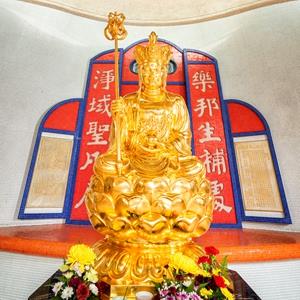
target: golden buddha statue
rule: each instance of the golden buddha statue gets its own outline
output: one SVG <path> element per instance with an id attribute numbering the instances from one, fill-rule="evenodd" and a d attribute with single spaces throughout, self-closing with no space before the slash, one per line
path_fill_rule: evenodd
<path id="1" fill-rule="evenodd" d="M 208 229 L 212 220 L 213 202 L 209 181 L 205 177 L 205 169 L 201 161 L 192 154 L 190 120 L 185 101 L 180 95 L 168 92 L 166 88 L 168 65 L 172 54 L 169 45 L 160 46 L 157 42 L 157 34 L 151 32 L 148 46 L 136 46 L 134 53 L 138 65 L 139 83 L 138 91 L 112 101 L 112 111 L 113 123 L 111 127 L 109 150 L 97 158 L 86 196 L 86 204 L 90 220 L 95 229 L 107 236 L 107 240 L 99 242 L 95 249 L 97 253 L 98 273 L 112 283 L 128 284 L 137 283 L 149 283 L 160 280 L 168 271 L 162 267 L 168 263 L 169 254 L 179 251 L 194 257 L 202 253 L 201 247 L 192 243 L 191 238 L 200 236 Z"/>

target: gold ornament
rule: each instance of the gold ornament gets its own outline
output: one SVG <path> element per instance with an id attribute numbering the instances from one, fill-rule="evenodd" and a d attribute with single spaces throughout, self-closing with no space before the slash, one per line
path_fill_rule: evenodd
<path id="1" fill-rule="evenodd" d="M 94 248 L 97 255 L 96 266 L 99 276 L 112 285 L 152 285 L 154 281 L 159 282 L 169 272 L 164 267 L 168 262 L 171 254 L 180 252 L 194 259 L 203 253 L 201 247 L 192 242 L 190 238 L 199 236 L 207 231 L 212 220 L 213 200 L 209 182 L 205 176 L 205 169 L 201 161 L 192 154 L 190 120 L 185 101 L 181 96 L 167 91 L 166 83 L 171 50 L 169 46 L 160 46 L 157 42 L 157 36 L 154 32 L 150 34 L 148 46 L 137 45 L 134 53 L 138 64 L 139 88 L 137 92 L 112 100 L 112 112 L 113 122 L 111 127 L 109 149 L 97 158 L 85 200 L 90 220 L 95 229 L 108 236 L 106 240 L 98 242 Z"/>
<path id="2" fill-rule="evenodd" d="M 146 47 L 140 45 L 136 46 L 135 51 L 135 57 L 137 62 L 140 67 L 144 64 L 148 64 L 151 62 L 159 62 L 162 66 L 167 66 L 171 57 L 172 53 L 169 46 L 161 46 L 157 45 L 157 36 L 155 32 L 152 32 L 149 37 L 149 45 Z"/>

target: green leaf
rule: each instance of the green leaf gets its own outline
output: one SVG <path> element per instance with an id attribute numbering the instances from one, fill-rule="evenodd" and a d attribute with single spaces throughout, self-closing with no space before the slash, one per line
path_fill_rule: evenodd
<path id="1" fill-rule="evenodd" d="M 215 291 L 215 295 L 216 299 L 221 300 L 226 299 L 226 298 L 222 293 L 220 289 L 219 288 Z"/>
<path id="2" fill-rule="evenodd" d="M 221 264 L 221 268 L 223 269 L 227 269 L 228 267 L 228 265 L 227 256 L 225 256 L 222 261 Z"/>
<path id="3" fill-rule="evenodd" d="M 64 277 L 64 276 L 61 276 L 57 277 L 58 280 L 62 282 L 67 283 L 67 278 Z"/>
<path id="4" fill-rule="evenodd" d="M 203 283 L 199 285 L 199 289 L 206 287 L 208 285 L 208 281 L 207 283 Z"/>
<path id="5" fill-rule="evenodd" d="M 193 292 L 194 290 L 194 284 L 193 283 L 187 287 L 185 287 L 185 291 L 189 293 Z"/>

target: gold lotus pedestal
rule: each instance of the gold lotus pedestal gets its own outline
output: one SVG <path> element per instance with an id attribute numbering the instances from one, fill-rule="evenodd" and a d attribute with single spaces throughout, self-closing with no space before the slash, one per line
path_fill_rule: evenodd
<path id="1" fill-rule="evenodd" d="M 191 134 L 189 114 L 184 99 L 179 95 L 168 92 L 166 86 L 169 62 L 172 54 L 168 45 L 160 46 L 157 42 L 157 34 L 151 32 L 148 46 L 136 45 L 134 53 L 138 64 L 139 88 L 136 92 L 119 98 L 118 83 L 118 64 L 117 41 L 127 36 L 123 24 L 125 17 L 121 14 L 111 13 L 105 33 L 108 38 L 115 40 L 116 50 L 115 61 L 116 99 L 111 102 L 112 120 L 109 150 L 98 157 L 94 166 L 94 173 L 90 180 L 89 187 L 86 193 L 85 200 L 90 220 L 95 229 L 108 237 L 93 247 L 97 255 L 96 268 L 102 281 L 107 282 L 106 291 L 107 297 L 124 296 L 133 299 L 138 290 L 151 290 L 156 282 L 160 282 L 164 276 L 171 277 L 171 272 L 165 267 L 174 253 L 182 253 L 195 259 L 203 254 L 201 247 L 193 243 L 191 239 L 199 236 L 206 232 L 212 220 L 213 200 L 209 182 L 206 178 L 203 163 L 191 153 Z"/>
<path id="2" fill-rule="evenodd" d="M 203 254 L 201 247 L 191 242 L 177 242 L 166 244 L 145 244 L 119 243 L 108 239 L 94 244 L 94 249 L 97 255 L 97 259 L 96 264 L 99 275 L 103 282 L 107 283 L 106 288 L 104 285 L 104 294 L 108 298 L 112 298 L 116 296 L 123 296 L 129 299 L 135 299 L 136 292 L 143 291 L 149 291 L 153 293 L 154 282 L 159 282 L 164 276 L 171 277 L 171 274 L 166 266 L 168 264 L 170 255 L 179 252 L 183 253 L 191 257 L 198 257 Z"/>

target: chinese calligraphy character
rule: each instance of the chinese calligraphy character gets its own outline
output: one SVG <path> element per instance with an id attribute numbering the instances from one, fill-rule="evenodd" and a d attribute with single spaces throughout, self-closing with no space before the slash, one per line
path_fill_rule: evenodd
<path id="1" fill-rule="evenodd" d="M 211 126 L 209 122 L 205 122 L 205 126 L 203 123 L 198 129 L 199 130 L 203 130 L 204 134 L 204 137 L 200 139 L 199 140 L 200 144 L 201 143 L 213 141 L 221 141 L 221 138 L 217 136 L 213 136 L 213 133 L 215 128 L 212 126 Z"/>
<path id="2" fill-rule="evenodd" d="M 83 203 L 84 205 L 85 199 L 85 195 L 88 190 L 90 186 L 90 183 L 89 183 L 84 193 L 83 194 L 83 195 L 75 205 L 74 208 L 76 209 L 80 208 Z"/>
<path id="3" fill-rule="evenodd" d="M 219 175 L 223 173 L 226 173 L 226 166 L 224 154 L 224 150 L 222 149 L 216 149 L 215 153 L 211 154 L 206 148 L 204 151 L 204 154 L 199 157 L 202 159 L 207 171 L 207 173 L 212 173 L 217 172 L 218 174 Z"/>
<path id="4" fill-rule="evenodd" d="M 221 173 L 226 173 L 226 167 L 224 154 L 224 150 L 222 148 L 221 150 L 217 149 L 216 148 L 216 152 L 213 154 L 212 159 L 212 172 L 216 172 L 217 170 L 218 175 L 223 174 Z"/>
<path id="5" fill-rule="evenodd" d="M 219 181 L 218 180 L 214 180 L 212 181 L 211 182 L 211 186 L 212 194 L 215 196 L 220 194 L 224 187 L 223 183 L 219 183 Z"/>
<path id="6" fill-rule="evenodd" d="M 199 89 L 201 85 L 201 90 L 202 92 L 206 92 L 207 88 L 209 88 L 211 89 L 213 84 L 216 82 L 212 80 L 212 78 L 210 72 L 207 72 L 202 71 L 198 72 L 195 72 L 192 78 L 193 78 L 192 85 L 195 86 L 196 89 Z"/>
<path id="7" fill-rule="evenodd" d="M 93 163 L 99 155 L 100 153 L 101 152 L 97 151 L 91 154 L 87 152 L 86 153 L 87 158 L 86 159 L 85 163 L 80 168 L 80 170 L 85 170 L 90 164 L 94 164 Z"/>
<path id="8" fill-rule="evenodd" d="M 97 98 L 93 97 L 91 103 L 89 103 L 90 108 L 89 106 L 88 112 L 98 112 L 103 114 L 105 113 L 110 117 L 111 117 L 110 104 L 111 99 L 111 95 L 104 95 L 103 98 L 95 99 Z"/>
<path id="9" fill-rule="evenodd" d="M 104 139 L 103 135 L 105 131 L 106 132 L 109 131 L 109 125 L 105 124 L 106 125 L 99 125 L 97 121 L 92 121 L 94 122 L 89 122 L 89 129 L 87 133 L 86 131 L 86 135 L 91 135 L 91 137 L 92 141 L 90 141 L 86 144 L 89 145 L 104 145 L 108 144 L 108 141 Z"/>
<path id="10" fill-rule="evenodd" d="M 97 89 L 99 85 L 102 86 L 102 89 L 107 90 L 109 90 L 110 86 L 110 82 L 111 84 L 114 80 L 114 75 L 113 70 L 107 70 L 101 71 L 97 70 L 96 73 L 96 74 L 93 79 L 95 80 L 95 84 L 94 82 L 93 87 L 95 89 Z"/>
<path id="11" fill-rule="evenodd" d="M 212 117 L 213 113 L 213 110 L 219 110 L 219 106 L 216 98 L 201 98 L 197 100 L 197 104 L 195 108 L 194 107 L 194 111 L 198 112 L 198 116 L 201 118 L 206 110 L 207 108 L 210 117 Z"/>
<path id="12" fill-rule="evenodd" d="M 214 210 L 219 211 L 220 211 L 220 212 L 224 210 L 226 213 L 230 213 L 232 209 L 232 207 L 227 205 L 225 205 L 224 201 L 224 197 L 222 196 L 215 196 L 215 203 Z"/>
<path id="13" fill-rule="evenodd" d="M 214 180 L 212 181 L 211 182 L 211 187 L 212 193 L 214 196 L 215 203 L 214 210 L 220 211 L 224 211 L 223 210 L 227 213 L 230 213 L 232 209 L 232 207 L 224 204 L 224 197 L 221 195 L 220 194 L 224 187 L 223 183 L 219 183 L 219 181 L 218 180 Z"/>
<path id="14" fill-rule="evenodd" d="M 203 161 L 203 163 L 206 169 L 207 173 L 211 173 L 211 158 L 212 156 L 210 152 L 206 149 L 205 148 L 204 152 L 205 153 L 200 156 L 200 157 Z"/>

